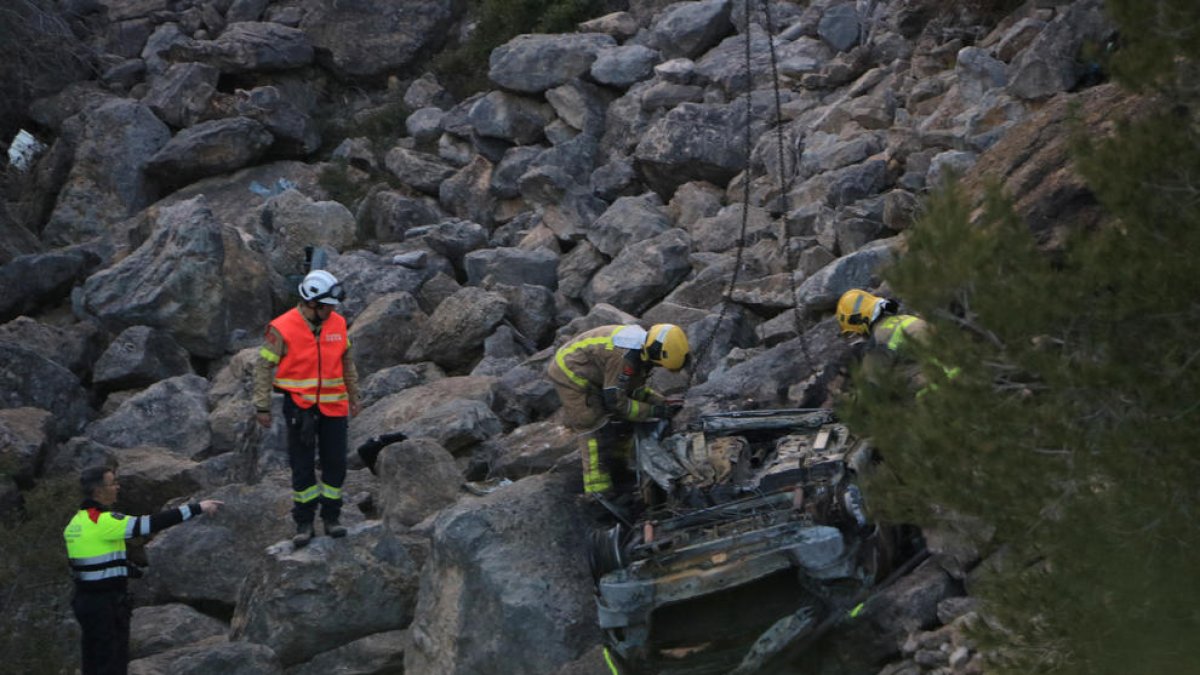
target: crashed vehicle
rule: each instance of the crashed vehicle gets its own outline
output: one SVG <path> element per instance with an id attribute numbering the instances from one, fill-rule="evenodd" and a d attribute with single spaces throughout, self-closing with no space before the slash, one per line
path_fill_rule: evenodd
<path id="1" fill-rule="evenodd" d="M 721 413 L 700 417 L 697 430 L 669 435 L 666 423 L 640 426 L 635 435 L 637 477 L 646 509 L 635 518 L 616 510 L 617 524 L 592 532 L 589 559 L 596 586 L 599 625 L 604 634 L 608 658 L 620 673 L 751 673 L 774 669 L 812 644 L 823 633 L 857 611 L 879 583 L 912 548 L 897 528 L 881 528 L 867 521 L 857 480 L 873 461 L 870 445 L 856 438 L 825 408 Z"/>

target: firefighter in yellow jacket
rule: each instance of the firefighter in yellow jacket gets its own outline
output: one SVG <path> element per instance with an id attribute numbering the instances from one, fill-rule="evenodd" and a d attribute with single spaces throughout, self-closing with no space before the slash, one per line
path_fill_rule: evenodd
<path id="1" fill-rule="evenodd" d="M 866 337 L 865 352 L 862 356 L 864 372 L 870 377 L 886 368 L 894 367 L 900 360 L 909 341 L 923 342 L 927 340 L 931 329 L 927 322 L 914 315 L 900 313 L 897 301 L 880 297 L 861 289 L 850 289 L 841 296 L 837 304 L 836 318 L 843 334 Z M 932 383 L 928 383 L 914 364 L 907 373 L 910 386 L 920 397 L 924 392 L 937 387 Z M 946 379 L 952 379 L 958 375 L 960 369 L 941 366 Z"/>
<path id="2" fill-rule="evenodd" d="M 689 348 L 686 335 L 680 327 L 670 324 L 656 324 L 648 331 L 637 325 L 614 325 L 602 326 L 582 333 L 557 350 L 554 359 L 548 364 L 547 374 L 561 398 L 567 425 L 581 434 L 584 493 L 610 497 L 625 486 L 613 483 L 626 467 L 625 458 L 617 456 L 619 441 L 609 420 L 643 421 L 654 418 L 667 418 L 672 411 L 666 399 L 644 384 L 652 368 L 657 365 L 677 372 L 689 362 Z"/>
<path id="3" fill-rule="evenodd" d="M 284 392 L 283 413 L 286 421 L 288 453 L 292 476 L 293 516 L 298 531 L 292 539 L 296 546 L 305 546 L 315 534 L 314 523 L 319 508 L 326 535 L 336 538 L 345 536 L 347 531 L 340 523 L 342 488 L 346 474 L 348 419 L 359 413 L 357 375 L 351 355 L 346 320 L 333 310 L 345 296 L 337 278 L 325 270 L 313 270 L 306 275 L 299 287 L 301 301 L 297 306 L 273 320 L 268 327 L 256 372 L 253 398 L 259 424 L 269 429 L 271 422 L 270 396 L 273 387 Z M 320 466 L 320 480 L 316 472 L 318 458 Z"/>
<path id="4" fill-rule="evenodd" d="M 148 516 L 128 516 L 111 510 L 118 497 L 119 483 L 114 469 L 102 466 L 85 469 L 79 478 L 84 499 L 79 510 L 64 529 L 64 538 L 75 585 L 72 607 L 81 627 L 82 674 L 87 675 L 124 675 L 127 671 L 131 607 L 127 593 L 127 581 L 133 568 L 126 557 L 126 540 L 151 534 L 201 514 L 214 514 L 223 503 L 215 500 L 204 500 Z"/>

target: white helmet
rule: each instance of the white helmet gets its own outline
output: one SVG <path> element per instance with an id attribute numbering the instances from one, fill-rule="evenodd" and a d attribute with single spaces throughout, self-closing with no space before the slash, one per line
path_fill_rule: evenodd
<path id="1" fill-rule="evenodd" d="M 332 274 L 324 270 L 317 269 L 308 273 L 299 285 L 300 296 L 307 302 L 318 302 L 333 305 L 338 305 L 345 295 L 342 286 Z"/>

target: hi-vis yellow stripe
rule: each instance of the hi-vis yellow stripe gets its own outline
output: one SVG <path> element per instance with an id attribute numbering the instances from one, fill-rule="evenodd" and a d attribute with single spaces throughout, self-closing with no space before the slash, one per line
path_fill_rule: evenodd
<path id="1" fill-rule="evenodd" d="M 566 366 L 565 358 L 577 350 L 594 345 L 604 345 L 606 350 L 612 350 L 614 347 L 612 339 L 624 326 L 618 326 L 609 336 L 591 338 L 568 344 L 556 351 L 555 360 L 560 369 L 566 374 L 571 381 L 582 387 L 587 387 L 589 383 L 586 379 L 577 375 Z"/>
<path id="2" fill-rule="evenodd" d="M 286 379 L 276 378 L 274 382 L 278 387 L 289 389 L 295 389 L 314 388 L 320 386 L 336 387 L 344 385 L 344 379 L 340 378 L 334 378 L 323 380 L 324 381 L 315 378 L 298 380 L 294 379 Z"/>
<path id="3" fill-rule="evenodd" d="M 280 356 L 267 348 L 265 347 L 260 348 L 259 354 L 262 358 L 274 364 L 278 364 L 280 361 Z"/>

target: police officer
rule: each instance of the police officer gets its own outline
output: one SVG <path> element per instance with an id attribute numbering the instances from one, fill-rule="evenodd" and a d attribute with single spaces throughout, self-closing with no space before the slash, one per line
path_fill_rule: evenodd
<path id="1" fill-rule="evenodd" d="M 72 606 L 81 627 L 82 675 L 123 675 L 127 670 L 131 608 L 127 593 L 127 580 L 132 568 L 126 557 L 126 540 L 162 530 L 201 514 L 214 514 L 224 502 L 205 500 L 147 516 L 129 516 L 110 510 L 118 496 L 119 484 L 115 470 L 103 466 L 88 468 L 81 472 L 80 483 L 84 499 L 79 510 L 64 530 L 67 552 L 75 584 Z"/>
<path id="2" fill-rule="evenodd" d="M 314 521 L 319 507 L 326 534 L 334 538 L 346 536 L 347 530 L 340 523 L 342 488 L 346 474 L 348 418 L 359 413 L 357 372 L 351 357 L 346 320 L 333 310 L 345 296 L 342 286 L 332 274 L 324 270 L 313 270 L 306 275 L 299 287 L 301 301 L 297 306 L 274 319 L 268 327 L 256 372 L 253 398 L 259 424 L 269 429 L 271 423 L 270 396 L 273 387 L 285 391 L 283 413 L 286 420 L 288 452 L 292 475 L 293 517 L 298 529 L 292 541 L 297 547 L 307 545 L 314 535 Z M 320 465 L 320 481 L 315 472 L 318 457 Z"/>

